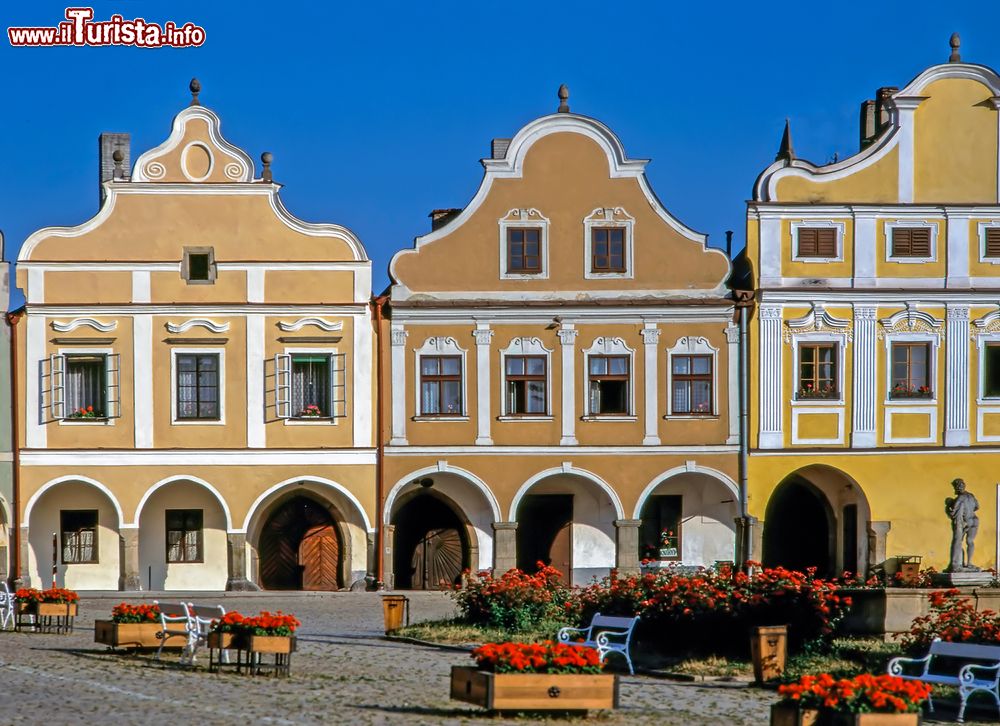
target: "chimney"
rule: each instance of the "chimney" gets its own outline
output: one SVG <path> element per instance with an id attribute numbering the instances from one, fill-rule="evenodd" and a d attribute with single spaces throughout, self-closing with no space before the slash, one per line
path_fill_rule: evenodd
<path id="1" fill-rule="evenodd" d="M 130 168 L 130 134 L 124 133 L 102 132 L 99 137 L 99 202 L 103 204 L 105 196 L 103 185 L 105 181 L 126 181 Z M 118 166 L 114 157 L 115 151 L 120 151 L 123 159 Z"/>
<path id="2" fill-rule="evenodd" d="M 860 112 L 860 150 L 863 150 L 869 146 L 876 136 L 876 102 L 873 100 L 867 100 L 861 103 Z"/>
<path id="3" fill-rule="evenodd" d="M 462 209 L 458 208 L 433 209 L 429 215 L 432 223 L 432 232 L 447 224 L 461 213 Z"/>
<path id="4" fill-rule="evenodd" d="M 495 160 L 504 158 L 511 142 L 511 139 L 498 138 L 491 141 L 491 158 Z"/>
<path id="5" fill-rule="evenodd" d="M 899 91 L 898 87 L 883 87 L 878 89 L 876 94 L 875 109 L 875 124 L 876 122 L 875 134 L 878 135 L 889 124 L 890 114 L 887 106 L 892 95 Z"/>

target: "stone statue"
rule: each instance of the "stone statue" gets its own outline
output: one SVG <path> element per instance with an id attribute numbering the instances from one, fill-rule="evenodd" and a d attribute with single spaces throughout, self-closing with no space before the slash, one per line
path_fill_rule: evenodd
<path id="1" fill-rule="evenodd" d="M 946 571 L 951 573 L 962 572 L 977 572 L 981 569 L 971 564 L 974 553 L 974 542 L 979 524 L 979 519 L 976 513 L 979 507 L 976 497 L 966 490 L 965 482 L 960 478 L 956 478 L 952 483 L 956 497 L 945 499 L 947 513 L 951 520 L 953 533 L 951 547 L 950 564 Z"/>

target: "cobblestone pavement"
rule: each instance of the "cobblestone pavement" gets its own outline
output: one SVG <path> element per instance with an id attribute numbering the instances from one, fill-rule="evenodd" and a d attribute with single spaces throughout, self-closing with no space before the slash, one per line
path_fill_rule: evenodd
<path id="1" fill-rule="evenodd" d="M 464 653 L 383 640 L 381 605 L 378 595 L 368 593 L 294 594 L 279 596 L 269 593 L 249 596 L 191 596 L 197 602 L 216 603 L 245 613 L 278 609 L 296 614 L 302 622 L 290 679 L 252 678 L 229 673 L 213 674 L 203 667 L 185 670 L 176 666 L 177 655 L 165 656 L 166 665 L 154 661 L 151 656 L 114 656 L 92 641 L 94 616 L 106 618 L 120 598 L 84 598 L 74 634 L 66 636 L 0 632 L 0 723 L 57 724 L 96 723 L 125 724 L 195 723 L 200 724 L 313 724 L 475 724 L 527 723 L 532 719 L 494 719 L 476 708 L 448 700 L 449 667 L 470 662 Z M 605 724 L 654 724 L 694 726 L 701 724 L 766 724 L 774 693 L 731 684 L 691 684 L 627 675 L 621 678 L 621 709 L 597 714 L 596 719 Z M 413 621 L 446 617 L 452 612 L 448 597 L 437 593 L 411 594 Z"/>

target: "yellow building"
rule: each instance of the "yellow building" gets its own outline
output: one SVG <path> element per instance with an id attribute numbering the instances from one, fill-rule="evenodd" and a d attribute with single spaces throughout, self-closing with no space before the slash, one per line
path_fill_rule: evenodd
<path id="1" fill-rule="evenodd" d="M 731 269 L 725 254 L 706 247 L 706 238 L 675 219 L 654 196 L 644 173 L 646 161 L 628 158 L 618 137 L 597 119 L 570 113 L 564 88 L 558 113 L 533 120 L 509 139 L 494 139 L 480 188 L 466 208 L 432 212 L 433 230 L 393 257 L 387 316 L 381 329 L 383 437 L 382 574 L 389 586 L 425 588 L 456 580 L 463 568 L 530 569 L 540 560 L 550 562 L 579 584 L 618 568 L 635 571 L 644 556 L 703 566 L 734 558 L 734 521 L 738 514 L 738 329 L 733 323 L 734 305 L 725 283 Z"/>
<path id="2" fill-rule="evenodd" d="M 950 62 L 928 68 L 902 88 L 884 88 L 861 106 L 861 152 L 823 167 L 796 158 L 787 128 L 778 157 L 757 179 L 748 209 L 746 252 L 757 293 L 751 355 L 750 513 L 762 521 L 755 548 L 766 562 L 797 566 L 816 565 L 822 573 L 862 570 L 897 555 L 922 555 L 926 566 L 946 567 L 952 530 L 944 508 L 954 478 L 963 477 L 981 505 L 975 564 L 986 568 L 996 563 L 1000 408 L 1000 182 L 998 178 L 1000 79 L 993 69 L 960 61 L 956 35 Z"/>
<path id="3" fill-rule="evenodd" d="M 365 579 L 374 552 L 375 488 L 370 262 L 359 240 L 343 226 L 305 223 L 287 213 L 271 175 L 269 153 L 259 178 L 249 156 L 223 139 L 217 115 L 197 102 L 198 84 L 192 81 L 193 102 L 176 116 L 166 142 L 140 155 L 129 173 L 127 135 L 101 135 L 102 204 L 96 217 L 76 227 L 43 229 L 29 236 L 18 257 L 17 282 L 26 294 L 26 314 L 19 326 L 17 365 L 19 406 L 20 572 L 23 583 L 48 586 L 55 557 L 58 584 L 83 590 L 300 588 L 337 589 Z"/>

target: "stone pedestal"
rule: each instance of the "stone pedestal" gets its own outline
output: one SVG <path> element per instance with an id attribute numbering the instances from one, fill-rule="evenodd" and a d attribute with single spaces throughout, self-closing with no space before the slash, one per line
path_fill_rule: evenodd
<path id="1" fill-rule="evenodd" d="M 226 586 L 226 591 L 256 591 L 261 589 L 246 577 L 246 535 L 242 533 L 227 533 L 227 554 L 228 576 Z"/>
<path id="2" fill-rule="evenodd" d="M 639 549 L 639 528 L 642 520 L 634 519 L 621 519 L 614 521 L 616 532 L 616 567 L 619 573 L 623 575 L 637 574 L 640 570 Z"/>
<path id="3" fill-rule="evenodd" d="M 139 570 L 139 531 L 137 527 L 130 527 L 120 529 L 120 553 L 119 557 L 120 567 L 119 590 L 124 591 L 137 591 L 142 589 L 141 578 Z"/>
<path id="4" fill-rule="evenodd" d="M 980 587 L 989 585 L 993 577 L 989 571 L 969 571 L 967 572 L 948 572 L 936 574 L 932 576 L 932 581 L 934 585 L 942 587 Z"/>
<path id="5" fill-rule="evenodd" d="M 516 533 L 518 522 L 495 522 L 491 524 L 494 531 L 493 564 L 494 575 L 499 576 L 512 569 L 516 568 L 517 563 Z"/>

